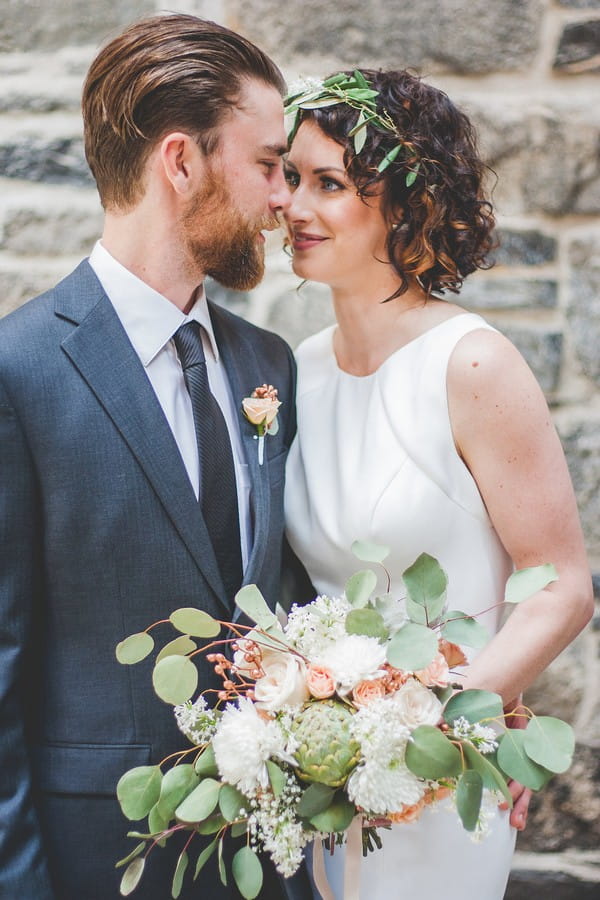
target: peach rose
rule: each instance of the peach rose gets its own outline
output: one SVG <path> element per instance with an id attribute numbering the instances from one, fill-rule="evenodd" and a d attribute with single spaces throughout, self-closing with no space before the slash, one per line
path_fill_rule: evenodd
<path id="1" fill-rule="evenodd" d="M 281 401 L 269 398 L 260 398 L 251 397 L 243 399 L 242 404 L 244 413 L 246 417 L 252 424 L 257 426 L 262 425 L 269 427 L 277 416 L 278 410 L 281 405 Z"/>
<path id="2" fill-rule="evenodd" d="M 367 705 L 373 701 L 384 697 L 386 693 L 386 683 L 384 679 L 375 679 L 373 680 L 364 680 L 358 683 L 354 688 L 352 693 L 353 697 L 353 702 L 356 707 L 361 707 Z"/>
<path id="3" fill-rule="evenodd" d="M 304 662 L 292 653 L 278 653 L 277 657 L 271 657 L 263 660 L 262 667 L 265 675 L 257 680 L 254 692 L 257 708 L 271 712 L 277 712 L 285 706 L 298 706 L 308 699 L 309 694 L 306 684 L 306 670 Z"/>
<path id="4" fill-rule="evenodd" d="M 324 699 L 332 696 L 335 692 L 335 681 L 331 672 L 326 666 L 315 664 L 308 667 L 306 678 L 306 684 L 311 695 L 317 699 Z"/>
<path id="5" fill-rule="evenodd" d="M 405 725 L 411 730 L 421 725 L 436 725 L 441 717 L 442 705 L 434 694 L 416 679 L 412 679 L 404 685 L 390 698 L 390 702 L 398 705 Z"/>
<path id="6" fill-rule="evenodd" d="M 399 811 L 388 815 L 388 819 L 393 823 L 410 823 L 415 821 L 420 817 L 421 813 L 425 806 L 426 801 L 422 798 L 417 803 L 408 806 L 406 805 Z"/>
<path id="7" fill-rule="evenodd" d="M 425 668 L 414 673 L 421 683 L 427 686 L 447 687 L 450 679 L 448 663 L 442 653 L 438 653 L 432 662 Z"/>
<path id="8" fill-rule="evenodd" d="M 439 642 L 439 648 L 440 652 L 445 658 L 449 668 L 465 665 L 469 662 L 459 645 L 448 641 L 442 638 Z"/>

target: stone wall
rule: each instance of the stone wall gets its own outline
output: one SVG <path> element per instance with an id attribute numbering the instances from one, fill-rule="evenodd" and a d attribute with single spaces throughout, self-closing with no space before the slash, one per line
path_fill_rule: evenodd
<path id="1" fill-rule="evenodd" d="M 470 277 L 462 301 L 500 327 L 522 349 L 546 392 L 566 451 L 580 507 L 592 569 L 600 589 L 600 102 L 600 0 L 370 0 L 339 0 L 334 5 L 315 0 L 286 5 L 279 0 L 189 0 L 164 5 L 216 19 L 249 35 L 274 56 L 290 79 L 300 74 L 319 75 L 348 66 L 413 67 L 460 102 L 479 127 L 483 152 L 499 178 L 493 190 L 502 237 L 495 269 Z M 68 272 L 90 249 L 102 226 L 99 204 L 83 158 L 79 98 L 84 71 L 99 44 L 131 19 L 163 8 L 153 0 L 0 0 L 0 314 L 6 313 Z M 529 828 L 520 839 L 508 897 L 588 898 L 597 895 L 600 878 L 600 700 L 599 617 L 595 621 L 535 685 L 527 699 L 539 712 L 558 712 L 574 724 L 578 742 L 576 764 L 568 775 L 556 777 L 542 796 L 534 801 Z M 327 292 L 319 286 L 298 287 L 276 240 L 269 247 L 268 276 L 259 289 L 245 296 L 216 290 L 221 299 L 252 320 L 282 333 L 292 344 L 332 320 Z"/>

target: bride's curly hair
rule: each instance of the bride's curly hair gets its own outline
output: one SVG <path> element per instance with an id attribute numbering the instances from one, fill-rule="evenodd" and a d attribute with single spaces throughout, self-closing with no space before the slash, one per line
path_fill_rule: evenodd
<path id="1" fill-rule="evenodd" d="M 385 110 L 393 120 L 404 148 L 381 174 L 376 169 L 388 152 L 398 144 L 398 136 L 373 124 L 369 124 L 365 143 L 359 154 L 355 153 L 353 137 L 347 135 L 357 122 L 357 110 L 344 103 L 300 112 L 301 121 L 313 120 L 323 132 L 345 148 L 344 165 L 363 200 L 383 191 L 383 211 L 391 225 L 387 240 L 387 252 L 402 282 L 394 297 L 406 292 L 412 279 L 416 279 L 428 296 L 450 291 L 458 294 L 466 276 L 478 268 L 485 269 L 494 264 L 487 258 L 495 243 L 492 235 L 495 220 L 491 204 L 484 195 L 483 178 L 488 169 L 479 156 L 474 128 L 466 115 L 455 106 L 445 93 L 406 71 L 360 70 L 379 94 L 376 99 L 378 112 Z M 413 183 L 407 186 L 407 175 L 416 169 L 417 173 Z"/>

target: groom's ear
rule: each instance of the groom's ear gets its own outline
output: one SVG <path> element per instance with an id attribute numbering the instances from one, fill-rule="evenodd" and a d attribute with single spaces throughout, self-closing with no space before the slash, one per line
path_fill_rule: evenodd
<path id="1" fill-rule="evenodd" d="M 163 175 L 171 185 L 175 192 L 182 196 L 191 194 L 201 182 L 206 170 L 206 160 L 196 142 L 190 135 L 183 132 L 173 132 L 166 135 L 160 142 L 158 154 Z"/>

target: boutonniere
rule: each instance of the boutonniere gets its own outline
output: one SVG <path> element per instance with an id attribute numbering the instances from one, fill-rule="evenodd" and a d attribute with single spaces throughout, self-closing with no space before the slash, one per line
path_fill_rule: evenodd
<path id="1" fill-rule="evenodd" d="M 255 388 L 251 395 L 242 400 L 243 414 L 250 423 L 256 427 L 257 433 L 254 438 L 258 440 L 258 459 L 259 465 L 263 465 L 264 455 L 264 440 L 266 433 L 273 436 L 279 431 L 278 412 L 281 403 L 278 399 L 278 390 L 271 385 L 263 384 L 262 386 Z"/>

